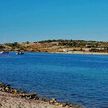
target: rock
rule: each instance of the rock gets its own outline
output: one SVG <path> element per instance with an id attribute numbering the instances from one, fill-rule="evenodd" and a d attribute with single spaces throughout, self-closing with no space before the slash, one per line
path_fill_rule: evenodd
<path id="1" fill-rule="evenodd" d="M 52 104 L 53 104 L 57 102 L 55 98 L 53 98 L 48 102 Z"/>
<path id="2" fill-rule="evenodd" d="M 57 102 L 56 101 L 55 105 L 59 106 L 63 105 L 61 103 Z"/>
<path id="3" fill-rule="evenodd" d="M 5 88 L 6 92 L 9 92 L 10 88 L 8 86 L 6 87 Z"/>
<path id="4" fill-rule="evenodd" d="M 66 103 L 62 103 L 62 107 L 64 107 L 68 105 Z"/>
<path id="5" fill-rule="evenodd" d="M 12 92 L 14 92 L 12 93 L 16 95 L 18 92 L 15 88 Z"/>
<path id="6" fill-rule="evenodd" d="M 39 100 L 39 96 L 38 98 L 37 94 L 20 94 L 21 98 L 32 99 L 34 99 Z"/>
<path id="7" fill-rule="evenodd" d="M 44 97 L 43 99 L 43 97 L 39 97 L 39 100 L 46 102 L 50 101 L 49 100 L 49 99 Z"/>

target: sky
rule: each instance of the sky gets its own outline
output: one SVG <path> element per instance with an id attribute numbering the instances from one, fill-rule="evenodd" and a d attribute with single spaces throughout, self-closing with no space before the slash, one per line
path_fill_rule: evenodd
<path id="1" fill-rule="evenodd" d="M 85 40 L 97 40 L 108 41 L 108 0 L 0 0 L 0 43 L 9 42 L 36 41 L 40 40 L 53 39 L 71 39 L 76 40 L 74 39 Z"/>

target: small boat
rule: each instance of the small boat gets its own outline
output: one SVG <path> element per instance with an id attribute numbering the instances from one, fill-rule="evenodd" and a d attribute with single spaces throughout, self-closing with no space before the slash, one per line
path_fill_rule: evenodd
<path id="1" fill-rule="evenodd" d="M 9 54 L 9 52 L 7 51 L 1 51 L 0 54 Z"/>
<path id="2" fill-rule="evenodd" d="M 15 55 L 23 55 L 25 53 L 21 51 L 19 51 L 15 53 L 17 54 Z"/>

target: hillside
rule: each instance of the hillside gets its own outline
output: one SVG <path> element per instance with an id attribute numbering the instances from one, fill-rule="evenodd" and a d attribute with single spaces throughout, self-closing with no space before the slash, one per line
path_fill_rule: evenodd
<path id="1" fill-rule="evenodd" d="M 1 44 L 0 46 L 0 50 L 3 51 L 3 50 L 8 51 L 16 51 L 20 50 L 24 51 L 37 52 L 70 52 L 75 51 L 90 52 L 102 52 L 107 53 L 108 51 L 108 42 L 97 41 L 93 41 L 77 40 L 46 40 L 44 41 L 30 42 L 26 41 L 28 42 L 17 43 L 19 42 L 9 43 Z"/>

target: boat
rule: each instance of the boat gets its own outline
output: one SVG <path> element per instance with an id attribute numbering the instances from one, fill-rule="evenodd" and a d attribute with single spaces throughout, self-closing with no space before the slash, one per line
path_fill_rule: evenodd
<path id="1" fill-rule="evenodd" d="M 17 51 L 16 54 L 17 55 L 23 55 L 25 53 L 21 51 Z"/>
<path id="2" fill-rule="evenodd" d="M 0 54 L 9 54 L 9 52 L 7 51 L 1 51 Z"/>

